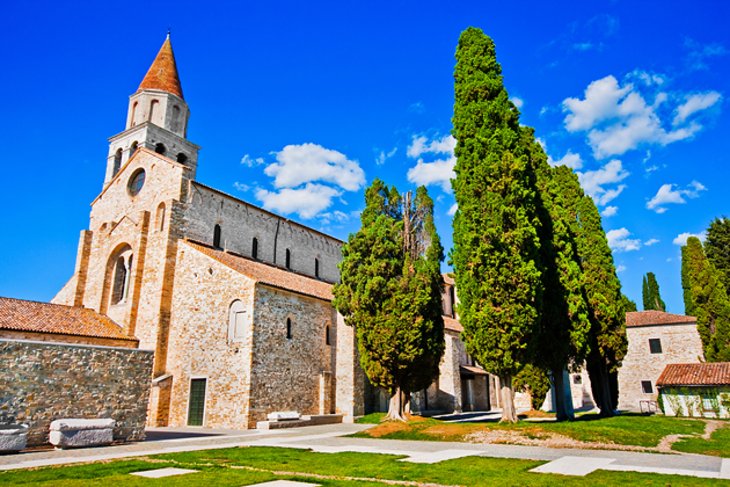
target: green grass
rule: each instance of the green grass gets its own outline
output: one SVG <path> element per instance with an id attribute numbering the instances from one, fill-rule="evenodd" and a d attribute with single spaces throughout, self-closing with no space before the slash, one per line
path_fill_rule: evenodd
<path id="1" fill-rule="evenodd" d="M 384 417 L 385 417 L 386 413 L 380 412 L 374 412 L 359 418 L 354 422 L 361 424 L 377 424 L 381 422 Z"/>
<path id="2" fill-rule="evenodd" d="M 680 440 L 672 445 L 673 450 L 689 453 L 701 454 L 725 457 L 730 457 L 730 423 L 727 423 L 721 428 L 714 431 L 709 440 L 705 440 L 701 438 L 689 438 Z"/>
<path id="3" fill-rule="evenodd" d="M 417 421 L 396 425 L 385 423 L 355 435 L 361 437 L 374 437 L 393 439 L 442 441 L 462 441 L 469 435 L 484 430 L 509 430 L 516 431 L 529 438 L 541 438 L 550 433 L 554 433 L 585 442 L 611 443 L 644 447 L 656 447 L 663 437 L 672 434 L 700 435 L 704 430 L 705 423 L 701 420 L 683 419 L 661 416 L 646 416 L 635 414 L 625 414 L 609 418 L 599 418 L 595 413 L 582 416 L 571 422 L 535 422 L 521 421 L 516 424 L 505 424 L 494 422 L 472 423 L 448 423 L 431 418 L 425 418 Z"/>
<path id="4" fill-rule="evenodd" d="M 248 447 L 169 454 L 153 457 L 65 467 L 55 467 L 32 470 L 0 472 L 0 485 L 27 485 L 53 487 L 124 485 L 162 485 L 169 487 L 200 485 L 219 486 L 240 486 L 280 479 L 295 480 L 328 486 L 385 486 L 381 479 L 450 485 L 478 486 L 497 485 L 548 486 L 559 484 L 563 486 L 585 485 L 694 486 L 723 485 L 720 481 L 687 477 L 624 472 L 597 471 L 585 477 L 569 477 L 557 475 L 530 473 L 529 470 L 542 463 L 536 461 L 472 457 L 446 461 L 431 465 L 399 462 L 397 456 L 346 452 L 334 454 L 317 453 L 293 449 L 261 447 Z M 131 476 L 129 472 L 170 466 L 197 469 L 198 473 L 172 477 L 157 480 Z M 321 478 L 314 475 L 323 475 L 331 478 Z"/>

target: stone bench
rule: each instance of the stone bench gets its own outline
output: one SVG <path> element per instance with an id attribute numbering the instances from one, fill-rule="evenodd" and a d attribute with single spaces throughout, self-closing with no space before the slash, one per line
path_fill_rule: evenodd
<path id="1" fill-rule="evenodd" d="M 69 418 L 67 419 L 61 419 L 51 422 L 50 431 L 50 443 L 58 448 L 72 448 L 98 446 L 102 446 L 111 444 L 113 440 L 113 429 L 115 425 L 115 421 L 109 418 L 95 419 L 83 419 Z"/>
<path id="2" fill-rule="evenodd" d="M 272 412 L 267 415 L 267 419 L 270 421 L 288 421 L 299 420 L 301 417 L 300 413 L 293 411 L 285 411 L 281 412 Z"/>
<path id="3" fill-rule="evenodd" d="M 0 424 L 0 453 L 8 453 L 17 452 L 25 449 L 27 442 L 27 438 L 28 426 L 23 424 Z"/>

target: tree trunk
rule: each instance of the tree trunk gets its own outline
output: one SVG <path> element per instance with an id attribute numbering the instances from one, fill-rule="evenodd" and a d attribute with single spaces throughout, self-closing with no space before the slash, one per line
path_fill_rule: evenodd
<path id="1" fill-rule="evenodd" d="M 592 351 L 587 360 L 587 366 L 589 375 L 591 382 L 591 388 L 594 400 L 597 406 L 600 410 L 600 417 L 610 417 L 614 415 L 614 410 L 611 398 L 611 393 L 609 383 L 609 376 L 605 359 L 596 351 Z"/>
<path id="2" fill-rule="evenodd" d="M 402 421 L 406 421 L 406 418 L 404 414 L 404 400 L 403 394 L 400 388 L 401 387 L 397 387 L 391 397 L 389 403 L 389 408 L 388 413 L 385 418 L 385 420 Z"/>
<path id="3" fill-rule="evenodd" d="M 553 404 L 556 414 L 557 421 L 573 420 L 574 418 L 572 407 L 569 408 L 566 401 L 564 374 L 562 369 L 552 371 L 553 381 L 553 388 L 555 403 Z"/>
<path id="4" fill-rule="evenodd" d="M 500 422 L 507 422 L 516 423 L 518 420 L 514 403 L 514 395 L 512 383 L 512 375 L 503 375 L 499 376 L 501 388 L 502 408 L 502 417 Z"/>

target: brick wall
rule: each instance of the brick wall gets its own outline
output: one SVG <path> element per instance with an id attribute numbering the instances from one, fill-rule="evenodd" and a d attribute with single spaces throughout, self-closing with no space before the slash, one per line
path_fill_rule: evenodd
<path id="1" fill-rule="evenodd" d="M 113 434 L 116 440 L 134 441 L 143 439 L 153 355 L 152 351 L 84 345 L 22 341 L 0 339 L 0 423 L 7 422 L 27 423 L 30 427 L 28 442 L 29 446 L 47 443 L 50 421 L 62 418 L 112 418 L 118 422 Z"/>

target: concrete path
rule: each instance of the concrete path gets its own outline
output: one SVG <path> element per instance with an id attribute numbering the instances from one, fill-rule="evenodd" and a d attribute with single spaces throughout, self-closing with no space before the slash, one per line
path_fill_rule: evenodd
<path id="1" fill-rule="evenodd" d="M 730 459 L 699 455 L 674 455 L 603 450 L 556 449 L 528 446 L 506 445 L 487 445 L 451 442 L 388 440 L 361 438 L 349 438 L 344 436 L 366 429 L 369 425 L 337 424 L 310 427 L 263 431 L 252 430 L 244 431 L 191 429 L 151 429 L 148 441 L 131 444 L 97 448 L 35 452 L 0 456 L 0 470 L 4 470 L 76 463 L 178 452 L 244 446 L 267 446 L 306 449 L 327 453 L 348 451 L 397 455 L 407 457 L 400 461 L 423 463 L 433 463 L 445 460 L 470 456 L 539 460 L 548 462 L 535 469 L 536 472 L 555 473 L 570 475 L 585 475 L 598 469 L 606 470 L 688 475 L 703 478 L 730 479 Z"/>

